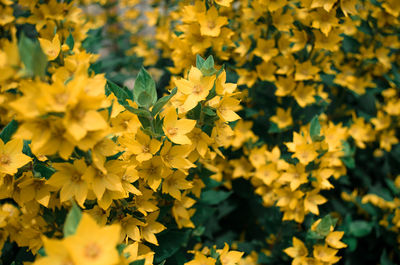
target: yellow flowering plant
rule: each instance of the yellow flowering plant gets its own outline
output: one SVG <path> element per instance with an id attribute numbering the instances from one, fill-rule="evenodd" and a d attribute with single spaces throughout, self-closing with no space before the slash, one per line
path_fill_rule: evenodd
<path id="1" fill-rule="evenodd" d="M 0 0 L 0 259 L 3 264 L 108 264 L 150 265 L 319 264 L 399 264 L 400 193 L 399 96 L 400 77 L 399 52 L 400 5 L 397 0 L 149 0 Z"/>

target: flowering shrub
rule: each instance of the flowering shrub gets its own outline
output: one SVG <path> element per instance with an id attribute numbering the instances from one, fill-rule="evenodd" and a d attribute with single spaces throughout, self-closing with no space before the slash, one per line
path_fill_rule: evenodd
<path id="1" fill-rule="evenodd" d="M 399 98 L 400 5 L 397 0 L 194 0 L 187 1 L 93 0 L 0 0 L 0 238 L 1 260 L 3 264 L 130 264 L 240 265 L 249 264 L 396 264 L 400 262 L 400 191 Z"/>

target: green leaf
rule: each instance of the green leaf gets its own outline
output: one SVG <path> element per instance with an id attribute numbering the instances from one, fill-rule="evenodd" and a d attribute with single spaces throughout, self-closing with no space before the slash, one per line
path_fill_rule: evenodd
<path id="1" fill-rule="evenodd" d="M 307 239 L 316 240 L 324 239 L 326 237 L 314 231 L 311 230 L 307 232 L 306 237 Z"/>
<path id="2" fill-rule="evenodd" d="M 119 87 L 118 85 L 109 80 L 107 80 L 106 89 L 106 93 L 108 93 L 108 94 L 112 92 L 117 98 L 119 103 L 122 105 L 126 105 L 129 104 L 125 101 L 129 100 L 133 100 L 133 96 L 131 92 L 128 89 Z"/>
<path id="3" fill-rule="evenodd" d="M 205 61 L 198 53 L 196 56 L 196 68 L 200 69 L 202 68 Z"/>
<path id="4" fill-rule="evenodd" d="M 20 57 L 22 61 L 25 66 L 25 72 L 26 76 L 31 77 L 36 76 L 40 77 L 44 77 L 46 73 L 47 63 L 47 57 L 42 50 L 38 41 L 34 41 L 27 37 L 22 33 L 19 39 L 18 48 Z"/>
<path id="5" fill-rule="evenodd" d="M 215 109 L 214 109 L 210 107 L 207 106 L 202 109 L 205 114 L 209 116 L 215 116 L 217 115 Z"/>
<path id="6" fill-rule="evenodd" d="M 200 69 L 203 74 L 203 75 L 208 76 L 214 75 L 217 71 L 214 67 L 214 60 L 212 55 L 210 55 L 204 62 L 201 67 Z"/>
<path id="7" fill-rule="evenodd" d="M 137 109 L 132 107 L 128 105 L 124 105 L 125 108 L 129 111 L 139 116 L 140 117 L 142 117 L 148 119 L 152 119 L 151 113 L 147 110 L 143 109 Z"/>
<path id="8" fill-rule="evenodd" d="M 351 252 L 355 250 L 356 250 L 358 242 L 356 238 L 354 237 L 344 237 L 342 241 L 349 246 L 345 249 Z"/>
<path id="9" fill-rule="evenodd" d="M 210 205 L 214 205 L 218 204 L 223 201 L 227 199 L 232 193 L 232 191 L 227 192 L 225 191 L 210 190 L 202 192 L 201 196 L 201 200 L 202 202 Z"/>
<path id="10" fill-rule="evenodd" d="M 144 265 L 145 263 L 145 259 L 139 259 L 141 260 L 136 260 L 128 264 L 131 265 Z"/>
<path id="11" fill-rule="evenodd" d="M 153 116 L 154 116 L 160 112 L 165 105 L 177 92 L 177 88 L 175 87 L 171 92 L 170 94 L 161 98 L 157 101 L 153 107 L 151 112 Z"/>
<path id="12" fill-rule="evenodd" d="M 380 257 L 380 264 L 383 265 L 394 265 L 394 264 L 389 258 L 387 254 L 387 253 L 386 249 L 384 249 Z"/>
<path id="13" fill-rule="evenodd" d="M 329 215 L 325 215 L 327 216 L 323 217 L 319 224 L 318 224 L 316 228 L 316 232 L 320 235 L 324 237 L 328 235 L 330 232 L 331 227 L 335 227 L 337 220 L 333 218 Z"/>
<path id="14" fill-rule="evenodd" d="M 6 143 L 10 140 L 12 136 L 16 131 L 18 128 L 18 123 L 14 120 L 13 120 L 7 124 L 0 133 L 0 137 L 3 142 Z"/>
<path id="15" fill-rule="evenodd" d="M 314 116 L 312 120 L 311 119 L 310 128 L 310 135 L 313 141 L 320 141 L 320 134 L 321 126 L 319 122 L 318 116 Z"/>
<path id="16" fill-rule="evenodd" d="M 161 120 L 160 116 L 158 116 L 153 120 L 154 126 L 154 132 L 159 135 L 164 135 L 163 126 L 163 117 Z"/>
<path id="17" fill-rule="evenodd" d="M 37 252 L 39 255 L 43 257 L 47 255 L 46 254 L 44 247 L 41 247 Z"/>
<path id="18" fill-rule="evenodd" d="M 349 228 L 349 233 L 354 236 L 357 237 L 363 237 L 369 234 L 372 230 L 373 226 L 372 224 L 362 220 L 357 220 L 350 223 Z"/>
<path id="19" fill-rule="evenodd" d="M 355 167 L 355 161 L 353 157 L 342 157 L 340 158 L 343 163 L 344 163 L 346 167 L 350 169 L 354 169 Z"/>
<path id="20" fill-rule="evenodd" d="M 70 31 L 70 33 L 66 40 L 66 44 L 69 46 L 70 50 L 73 50 L 74 46 L 74 39 L 71 33 Z"/>
<path id="21" fill-rule="evenodd" d="M 384 180 L 386 184 L 393 194 L 397 195 L 400 194 L 400 190 L 391 179 L 385 178 L 384 179 Z"/>
<path id="22" fill-rule="evenodd" d="M 152 99 L 151 96 L 146 92 L 148 91 L 143 91 L 143 92 L 139 94 L 138 99 L 137 97 L 136 101 L 139 106 L 148 108 L 153 104 L 151 103 Z"/>
<path id="23" fill-rule="evenodd" d="M 66 237 L 75 234 L 77 228 L 81 219 L 82 215 L 81 209 L 75 204 L 77 203 L 73 203 L 72 206 L 72 207 L 67 215 L 66 220 L 64 224 L 63 233 L 64 231 L 64 237 Z"/>
<path id="24" fill-rule="evenodd" d="M 127 246 L 126 244 L 121 244 L 117 245 L 117 248 L 119 255 L 122 255 L 123 251 Z"/>
<path id="25" fill-rule="evenodd" d="M 133 91 L 134 100 L 140 107 L 149 108 L 155 104 L 157 100 L 157 93 L 155 83 L 150 74 L 142 67 L 136 79 Z"/>
<path id="26" fill-rule="evenodd" d="M 165 260 L 175 254 L 182 246 L 186 244 L 189 238 L 191 230 L 182 231 L 184 230 L 174 231 L 168 230 L 156 236 L 159 242 L 159 246 L 155 248 L 155 253 L 154 261 L 155 263 L 159 263 Z"/>
<path id="27" fill-rule="evenodd" d="M 33 170 L 33 174 L 35 178 L 43 178 L 48 179 L 55 173 L 55 169 L 52 168 L 48 166 L 45 163 L 38 161 L 34 163 Z"/>

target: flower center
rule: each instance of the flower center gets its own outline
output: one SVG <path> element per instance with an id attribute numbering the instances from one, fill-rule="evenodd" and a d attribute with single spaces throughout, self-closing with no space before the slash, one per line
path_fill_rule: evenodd
<path id="1" fill-rule="evenodd" d="M 208 21 L 207 27 L 210 29 L 214 29 L 216 26 L 215 21 Z"/>
<path id="2" fill-rule="evenodd" d="M 78 120 L 79 121 L 83 119 L 86 113 L 87 112 L 83 109 L 78 107 L 79 108 L 77 108 L 72 111 L 72 115 L 74 120 Z"/>
<path id="3" fill-rule="evenodd" d="M 0 155 L 0 164 L 3 165 L 9 165 L 11 162 L 11 160 L 9 156 L 5 154 L 1 154 L 3 155 Z"/>
<path id="4" fill-rule="evenodd" d="M 150 150 L 148 145 L 144 145 L 142 150 L 144 154 L 145 153 L 148 153 Z"/>
<path id="5" fill-rule="evenodd" d="M 80 175 L 79 175 L 75 173 L 75 175 L 74 173 L 71 177 L 71 181 L 74 182 L 79 182 L 81 178 L 80 179 Z"/>
<path id="6" fill-rule="evenodd" d="M 166 162 L 169 162 L 171 159 L 170 155 L 168 154 L 167 154 L 163 157 Z"/>
<path id="7" fill-rule="evenodd" d="M 157 173 L 157 167 L 152 166 L 148 169 L 148 173 L 150 176 L 158 174 Z"/>
<path id="8" fill-rule="evenodd" d="M 195 85 L 194 85 L 193 89 L 193 93 L 196 94 L 200 94 L 201 93 L 203 89 L 201 85 L 197 84 Z"/>
<path id="9" fill-rule="evenodd" d="M 167 131 L 170 136 L 173 136 L 177 134 L 178 128 L 168 128 Z"/>
<path id="10" fill-rule="evenodd" d="M 101 252 L 101 248 L 95 243 L 91 243 L 87 245 L 86 245 L 84 249 L 84 254 L 87 258 L 91 259 L 95 259 L 99 256 Z"/>

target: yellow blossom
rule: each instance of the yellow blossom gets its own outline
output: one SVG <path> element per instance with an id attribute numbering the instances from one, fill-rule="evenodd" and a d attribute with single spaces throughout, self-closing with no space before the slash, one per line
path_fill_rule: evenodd
<path id="1" fill-rule="evenodd" d="M 75 234 L 66 238 L 65 241 L 65 246 L 68 250 L 74 263 L 77 264 L 109 265 L 116 264 L 119 260 L 119 256 L 116 248 L 119 238 L 120 230 L 120 226 L 115 224 L 110 226 L 100 227 L 89 215 L 84 213 L 78 226 Z"/>
<path id="2" fill-rule="evenodd" d="M 188 76 L 188 80 L 184 79 L 176 80 L 175 83 L 179 91 L 188 96 L 187 97 L 182 107 L 186 112 L 194 108 L 199 102 L 204 100 L 207 96 L 214 85 L 215 75 L 211 76 L 204 76 L 198 68 L 192 67 L 190 71 Z"/>
<path id="3" fill-rule="evenodd" d="M 278 128 L 282 129 L 292 125 L 293 123 L 291 112 L 291 108 L 288 108 L 286 111 L 282 108 L 277 108 L 277 112 L 276 115 L 272 116 L 271 116 L 270 120 L 276 124 L 277 124 Z"/>
<path id="4" fill-rule="evenodd" d="M 325 239 L 325 242 L 331 247 L 338 249 L 347 247 L 348 246 L 339 240 L 343 237 L 344 233 L 343 231 L 332 231 L 334 232 L 330 232 Z"/>
<path id="5" fill-rule="evenodd" d="M 51 61 L 57 58 L 60 52 L 61 45 L 60 42 L 59 35 L 57 34 L 55 34 L 52 40 L 52 41 L 42 38 L 39 38 L 40 45 L 44 52 L 47 56 L 49 61 Z"/>
<path id="6" fill-rule="evenodd" d="M 163 130 L 165 134 L 173 143 L 180 144 L 191 144 L 191 142 L 187 135 L 193 129 L 196 124 L 196 120 L 182 119 L 178 119 L 175 107 L 171 107 L 164 111 L 165 113 L 163 125 Z"/>
<path id="7" fill-rule="evenodd" d="M 227 18 L 219 15 L 217 10 L 213 5 L 207 12 L 203 13 L 201 13 L 197 15 L 200 26 L 201 35 L 214 37 L 218 37 L 219 36 L 221 31 L 221 27 L 227 24 L 228 22 Z"/>
<path id="8" fill-rule="evenodd" d="M 0 173 L 7 174 L 13 174 L 17 173 L 18 169 L 31 161 L 31 158 L 26 155 L 22 153 L 23 145 L 23 141 L 19 139 L 15 139 L 11 140 L 4 144 L 3 140 L 0 139 Z"/>

